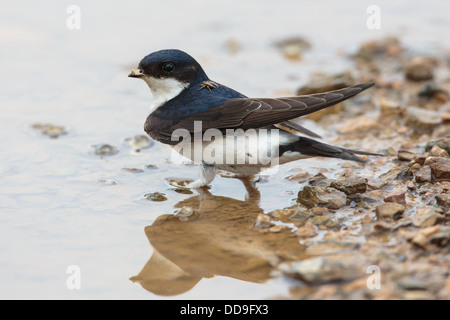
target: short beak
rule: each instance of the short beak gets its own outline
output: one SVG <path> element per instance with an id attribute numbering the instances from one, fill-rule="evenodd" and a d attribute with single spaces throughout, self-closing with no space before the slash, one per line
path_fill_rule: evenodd
<path id="1" fill-rule="evenodd" d="M 143 77 L 145 75 L 141 72 L 142 71 L 138 69 L 136 70 L 132 69 L 131 73 L 128 76 L 128 77 L 139 78 Z"/>

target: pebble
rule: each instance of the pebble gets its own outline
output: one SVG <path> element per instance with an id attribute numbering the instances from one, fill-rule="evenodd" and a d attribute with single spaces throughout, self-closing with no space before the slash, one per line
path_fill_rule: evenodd
<path id="1" fill-rule="evenodd" d="M 119 152 L 117 147 L 107 144 L 100 144 L 96 145 L 92 145 L 91 147 L 93 148 L 94 152 L 95 155 L 102 156 L 111 156 L 116 154 Z"/>
<path id="2" fill-rule="evenodd" d="M 428 166 L 422 166 L 415 174 L 415 181 L 418 183 L 432 182 L 432 177 L 431 172 L 432 174 L 431 168 Z"/>
<path id="3" fill-rule="evenodd" d="M 449 155 L 450 153 L 450 137 L 445 137 L 439 139 L 430 141 L 426 144 L 425 149 L 425 151 L 429 151 L 433 148 L 432 147 L 436 145 L 447 152 Z"/>
<path id="4" fill-rule="evenodd" d="M 310 285 L 318 285 L 340 281 L 351 281 L 365 275 L 365 263 L 360 255 L 356 254 L 333 254 L 326 256 L 321 256 L 305 260 L 282 266 L 281 269 L 285 275 L 298 279 Z"/>
<path id="5" fill-rule="evenodd" d="M 286 177 L 286 179 L 292 181 L 296 181 L 299 183 L 303 183 L 307 181 L 311 176 L 308 172 L 300 172 Z"/>
<path id="6" fill-rule="evenodd" d="M 309 208 L 316 206 L 323 206 L 332 209 L 338 209 L 346 205 L 347 199 L 346 194 L 334 188 L 328 187 L 323 188 L 318 186 L 311 187 L 306 185 L 298 194 L 297 202 L 302 204 Z"/>
<path id="7" fill-rule="evenodd" d="M 311 44 L 305 39 L 301 37 L 292 37 L 276 42 L 275 46 L 279 48 L 283 55 L 286 59 L 294 61 L 298 61 L 302 59 L 303 52 L 311 48 Z"/>
<path id="8" fill-rule="evenodd" d="M 416 57 L 408 61 L 405 67 L 405 75 L 408 80 L 415 81 L 424 81 L 433 79 L 433 70 L 435 66 L 434 60 L 429 58 L 423 57 Z"/>
<path id="9" fill-rule="evenodd" d="M 409 151 L 403 150 L 399 150 L 397 154 L 397 156 L 398 160 L 403 161 L 412 161 L 414 158 L 414 153 Z"/>
<path id="10" fill-rule="evenodd" d="M 412 106 L 406 108 L 405 116 L 405 120 L 406 124 L 415 129 L 421 131 L 428 131 L 441 124 L 442 122 L 440 113 L 432 110 L 424 109 Z"/>
<path id="11" fill-rule="evenodd" d="M 45 123 L 37 123 L 30 126 L 34 130 L 39 131 L 42 135 L 46 135 L 50 138 L 55 139 L 62 135 L 66 134 L 67 132 L 65 128 L 66 127 Z"/>
<path id="12" fill-rule="evenodd" d="M 400 217 L 403 213 L 405 209 L 405 206 L 401 204 L 392 202 L 387 202 L 389 203 L 384 203 L 377 206 L 376 209 L 376 215 L 378 219 L 395 219 Z"/>
<path id="13" fill-rule="evenodd" d="M 405 205 L 406 203 L 406 195 L 405 191 L 399 189 L 397 190 L 396 190 L 387 195 L 384 199 L 385 202 L 391 202 L 400 204 Z"/>
<path id="14" fill-rule="evenodd" d="M 152 193 L 149 193 L 144 195 L 145 199 L 153 201 L 157 201 L 158 202 L 162 201 L 166 201 L 167 199 L 166 195 L 163 193 L 156 192 Z"/>
<path id="15" fill-rule="evenodd" d="M 412 239 L 411 242 L 415 245 L 424 249 L 426 249 L 426 246 L 430 240 L 431 240 L 432 236 L 437 234 L 441 231 L 441 227 L 439 225 L 435 225 L 425 228 L 421 229 Z"/>
<path id="16" fill-rule="evenodd" d="M 429 152 L 430 154 L 430 156 L 439 157 L 449 157 L 449 153 L 445 150 L 441 148 L 437 145 L 433 145 Z"/>
<path id="17" fill-rule="evenodd" d="M 440 194 L 435 197 L 436 201 L 438 205 L 448 209 L 449 207 L 450 209 L 450 194 L 448 193 L 444 193 L 446 194 Z"/>
<path id="18" fill-rule="evenodd" d="M 428 157 L 425 161 L 425 165 L 429 165 L 431 169 L 433 176 L 437 179 L 447 180 L 450 179 L 450 158 L 438 157 Z"/>
<path id="19" fill-rule="evenodd" d="M 138 152 L 142 149 L 151 147 L 153 143 L 153 142 L 148 136 L 144 135 L 135 135 L 135 136 L 128 138 L 124 139 L 125 143 L 131 148 L 135 151 Z"/>
<path id="20" fill-rule="evenodd" d="M 427 227 L 435 225 L 444 221 L 445 219 L 444 215 L 441 213 L 443 213 L 443 209 L 430 206 L 425 206 L 417 209 L 417 211 L 416 215 L 412 217 L 412 223 L 417 227 Z"/>
<path id="21" fill-rule="evenodd" d="M 359 193 L 363 193 L 367 191 L 367 184 L 368 180 L 369 179 L 358 176 L 352 175 L 354 176 L 346 177 L 333 181 L 330 186 L 338 190 L 343 192 L 347 195 L 351 195 Z"/>

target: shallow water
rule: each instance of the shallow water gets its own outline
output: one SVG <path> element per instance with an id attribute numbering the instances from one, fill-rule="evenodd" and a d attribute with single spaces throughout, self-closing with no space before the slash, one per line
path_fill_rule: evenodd
<path id="1" fill-rule="evenodd" d="M 122 2 L 95 3 L 78 1 L 81 12 L 81 30 L 71 30 L 66 27 L 67 7 L 73 3 L 17 1 L 2 7 L 0 15 L 1 116 L 0 163 L 0 257 L 1 298 L 127 298 L 157 299 L 170 297 L 191 299 L 232 298 L 272 298 L 289 292 L 286 280 L 272 277 L 271 268 L 282 257 L 300 259 L 303 255 L 302 248 L 290 234 L 276 234 L 276 241 L 250 228 L 258 214 L 292 205 L 299 189 L 298 184 L 284 179 L 292 168 L 300 167 L 314 174 L 321 168 L 333 168 L 332 173 L 339 171 L 338 160 L 310 160 L 287 165 L 258 184 L 260 201 L 246 201 L 246 189 L 240 180 L 217 177 L 208 193 L 178 194 L 168 183 L 167 178 L 196 178 L 197 167 L 171 163 L 169 147 L 156 143 L 136 153 L 123 140 L 143 133 L 143 125 L 151 99 L 150 92 L 143 82 L 127 78 L 129 71 L 144 55 L 162 48 L 181 48 L 197 58 L 211 78 L 251 96 L 291 95 L 315 70 L 331 73 L 348 69 L 350 63 L 338 53 L 353 52 L 362 41 L 389 35 L 399 35 L 406 45 L 421 53 L 449 47 L 450 21 L 445 17 L 450 5 L 443 1 L 435 1 L 432 5 L 418 1 L 378 2 L 382 11 L 381 30 L 368 30 L 366 24 L 368 2 L 363 1 L 356 5 L 350 1 L 295 4 L 287 1 L 229 2 L 133 1 L 125 6 Z M 306 36 L 314 46 L 299 63 L 283 59 L 273 42 L 295 35 Z M 30 128 L 35 123 L 49 123 L 66 127 L 67 134 L 51 139 Z M 81 290 L 68 290 L 66 283 L 69 275 L 66 271 L 72 264 L 80 267 Z M 92 145 L 109 144 L 119 148 L 117 155 L 100 157 L 92 153 Z M 183 205 L 198 210 L 186 219 L 172 214 Z M 151 202 L 143 196 L 152 192 L 164 192 L 168 201 Z M 225 45 L 232 38 L 243 47 L 235 54 L 231 54 Z M 309 120 L 308 127 L 322 133 L 327 132 Z"/>

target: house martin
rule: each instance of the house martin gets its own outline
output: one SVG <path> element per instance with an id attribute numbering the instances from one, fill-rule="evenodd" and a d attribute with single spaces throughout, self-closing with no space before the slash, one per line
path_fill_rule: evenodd
<path id="1" fill-rule="evenodd" d="M 230 88 L 209 79 L 202 67 L 192 56 L 180 50 L 172 49 L 154 52 L 144 57 L 140 62 L 137 69 L 132 70 L 128 77 L 139 78 L 146 82 L 153 94 L 153 103 L 150 108 L 150 113 L 145 122 L 144 129 L 151 138 L 162 143 L 170 145 L 180 154 L 201 165 L 201 174 L 199 179 L 186 186 L 193 189 L 212 183 L 218 169 L 228 171 L 241 176 L 253 175 L 268 167 L 310 157 L 326 157 L 365 162 L 359 155 L 381 155 L 375 153 L 353 150 L 322 143 L 314 139 L 321 137 L 291 120 L 337 104 L 373 86 L 374 81 L 328 92 L 300 96 L 277 98 L 250 98 Z"/>

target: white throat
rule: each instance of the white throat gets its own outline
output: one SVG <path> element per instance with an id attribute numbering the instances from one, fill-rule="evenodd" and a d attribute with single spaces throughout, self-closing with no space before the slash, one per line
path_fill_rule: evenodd
<path id="1" fill-rule="evenodd" d="M 151 90 L 153 97 L 153 103 L 150 108 L 150 113 L 154 112 L 157 108 L 166 102 L 174 98 L 180 94 L 182 90 L 188 87 L 188 83 L 181 82 L 172 78 L 160 79 L 148 76 L 144 76 L 143 79 L 147 84 Z"/>

